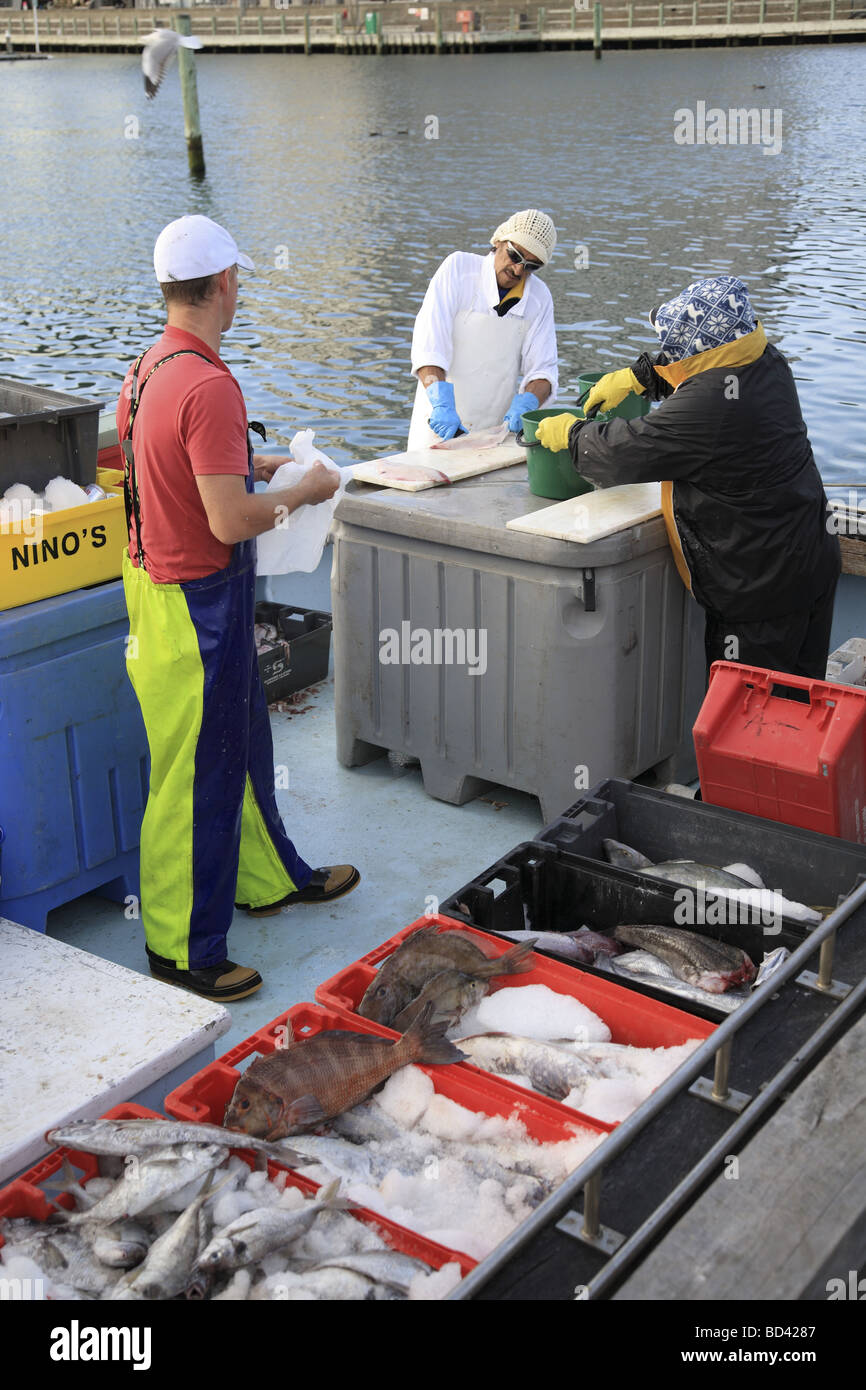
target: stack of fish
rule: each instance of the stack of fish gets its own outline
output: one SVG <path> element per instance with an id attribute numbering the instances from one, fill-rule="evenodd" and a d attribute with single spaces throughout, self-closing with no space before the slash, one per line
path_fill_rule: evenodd
<path id="1" fill-rule="evenodd" d="M 446 1019 L 452 1024 L 487 993 L 493 980 L 498 977 L 531 971 L 535 966 L 531 956 L 534 937 L 497 957 L 489 957 L 468 934 L 455 930 L 441 931 L 434 925 L 414 932 L 387 958 L 361 1000 L 357 1010 L 361 1016 L 402 1031 L 429 1005 L 433 1019 Z"/>
<path id="2" fill-rule="evenodd" d="M 105 1168 L 120 1167 L 119 1175 L 97 1177 L 82 1186 L 67 1163 L 61 1188 L 74 1196 L 76 1211 L 61 1209 L 44 1223 L 21 1217 L 0 1221 L 4 1274 L 42 1278 L 52 1298 L 150 1300 L 175 1298 L 386 1299 L 424 1296 L 424 1285 L 433 1273 L 425 1263 L 388 1248 L 374 1231 L 341 1211 L 354 1205 L 339 1194 L 339 1180 L 308 1199 L 281 1174 L 273 1182 L 229 1152 L 238 1138 L 221 1127 L 145 1119 L 128 1121 L 104 1120 L 72 1124 L 50 1132 L 49 1141 L 100 1156 Z M 306 1161 L 285 1148 L 245 1138 L 244 1145 L 266 1159 Z"/>

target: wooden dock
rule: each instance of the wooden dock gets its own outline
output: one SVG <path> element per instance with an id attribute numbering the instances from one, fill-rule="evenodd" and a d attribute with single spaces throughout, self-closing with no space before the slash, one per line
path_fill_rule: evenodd
<path id="1" fill-rule="evenodd" d="M 526 9 L 462 11 L 453 3 L 424 7 L 390 3 L 371 8 L 378 31 L 367 32 L 363 21 L 343 20 L 341 8 L 295 5 L 285 8 L 198 7 L 190 11 L 192 32 L 203 38 L 206 52 L 276 52 L 370 54 L 455 53 L 592 48 L 594 13 L 590 4 L 565 9 L 534 5 Z M 820 43 L 866 41 L 866 9 L 853 8 L 860 0 L 696 0 L 663 0 L 659 3 L 630 3 L 626 0 L 611 0 L 603 5 L 601 35 L 604 48 Z M 44 52 L 138 52 L 141 38 L 156 27 L 171 26 L 173 12 L 55 7 L 39 13 L 39 45 Z M 7 54 L 32 52 L 35 45 L 33 13 L 0 9 L 0 43 L 5 33 Z M 458 21 L 457 14 L 472 14 L 472 22 Z"/>
<path id="2" fill-rule="evenodd" d="M 742 1301 L 860 1298 L 863 1293 L 848 1290 L 851 1276 L 862 1264 L 864 1221 L 866 1217 L 866 1082 L 863 1061 L 866 1044 L 866 1020 L 860 1019 L 833 1047 L 739 1155 L 737 1180 L 728 1172 L 716 1180 L 615 1295 L 613 1300 Z"/>

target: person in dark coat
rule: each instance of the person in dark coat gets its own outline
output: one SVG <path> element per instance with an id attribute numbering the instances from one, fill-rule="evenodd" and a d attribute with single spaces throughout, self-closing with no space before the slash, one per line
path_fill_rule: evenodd
<path id="1" fill-rule="evenodd" d="M 614 409 L 632 389 L 662 403 L 643 417 L 600 424 L 563 413 L 541 422 L 536 435 L 544 448 L 569 449 L 577 472 L 600 487 L 661 480 L 663 513 L 679 574 L 704 609 L 707 670 L 715 660 L 729 660 L 811 678 L 825 678 L 835 590 L 841 567 L 839 542 L 828 526 L 827 500 L 803 420 L 793 375 L 785 358 L 768 340 L 753 311 L 745 284 L 730 275 L 697 281 L 649 315 L 662 346 L 658 356 L 643 355 L 631 367 L 603 376 L 586 400 L 585 413 Z"/>

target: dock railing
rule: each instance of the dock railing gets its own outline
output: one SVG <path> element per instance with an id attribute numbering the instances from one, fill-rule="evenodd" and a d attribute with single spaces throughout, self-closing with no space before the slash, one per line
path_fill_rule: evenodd
<path id="1" fill-rule="evenodd" d="M 449 1297 L 450 1301 L 468 1301 L 541 1232 L 568 1211 L 557 1227 L 607 1257 L 604 1265 L 586 1286 L 583 1298 L 604 1298 L 702 1187 L 769 1109 L 778 1104 L 818 1055 L 857 1016 L 866 998 L 866 978 L 849 987 L 832 979 L 836 934 L 866 902 L 865 878 L 791 954 L 782 967 L 760 986 L 668 1077 L 636 1111 L 620 1123 L 576 1169 L 462 1281 Z M 675 1097 L 687 1090 L 737 1116 L 699 1162 L 628 1237 L 602 1226 L 602 1170 L 627 1148 Z M 793 982 L 817 991 L 836 1007 L 754 1097 L 731 1091 L 729 1080 L 735 1036 L 759 1009 L 772 1013 L 773 1002 Z M 803 971 L 816 950 L 820 950 L 818 974 Z M 698 1079 L 709 1063 L 714 1067 L 714 1081 Z M 569 1210 L 582 1192 L 583 1214 Z"/>
<path id="2" fill-rule="evenodd" d="M 533 4 L 487 7 L 470 12 L 474 20 L 456 19 L 468 13 L 457 3 L 423 6 L 392 3 L 348 7 L 344 20 L 343 7 L 297 4 L 286 6 L 188 6 L 192 34 L 217 40 L 219 49 L 295 48 L 332 50 L 354 45 L 389 51 L 416 47 L 419 41 L 435 48 L 443 45 L 482 46 L 587 43 L 593 39 L 593 5 L 587 0 L 576 5 L 552 7 Z M 655 36 L 688 42 L 687 31 L 735 42 L 765 35 L 770 38 L 866 36 L 866 0 L 825 0 L 604 0 L 602 36 L 605 43 Z M 138 40 L 156 27 L 171 27 L 175 6 L 152 10 L 78 7 L 56 4 L 39 11 L 39 32 L 47 47 L 86 48 L 90 39 L 94 48 L 134 48 Z M 0 8 L 0 33 L 9 32 L 13 48 L 28 46 L 34 36 L 33 12 Z M 366 32 L 366 13 L 378 15 L 378 32 Z"/>

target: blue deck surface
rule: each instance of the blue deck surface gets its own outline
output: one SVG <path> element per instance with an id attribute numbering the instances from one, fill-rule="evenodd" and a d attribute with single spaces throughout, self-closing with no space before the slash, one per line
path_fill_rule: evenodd
<path id="1" fill-rule="evenodd" d="M 233 1027 L 220 1042 L 224 1052 L 295 1003 L 313 1000 L 317 985 L 421 915 L 432 897 L 443 900 L 524 840 L 533 838 L 543 826 L 537 799 L 502 787 L 459 808 L 426 796 L 419 769 L 393 769 L 386 757 L 357 769 L 345 769 L 336 762 L 332 674 L 292 713 L 271 711 L 275 765 L 289 768 L 289 789 L 277 789 L 277 800 L 289 833 L 312 865 L 346 862 L 357 864 L 363 880 L 351 894 L 328 907 L 299 906 L 263 920 L 237 913 L 228 939 L 231 959 L 260 969 L 265 986 L 256 994 L 231 1006 Z M 140 922 L 126 919 L 121 905 L 89 894 L 49 913 L 48 932 L 54 937 L 142 972 L 147 968 Z M 260 582 L 261 597 L 329 611 L 330 547 L 316 573 Z M 844 575 L 838 592 L 831 650 L 850 636 L 862 634 L 862 581 Z"/>
<path id="2" fill-rule="evenodd" d="M 228 940 L 231 959 L 260 969 L 265 985 L 257 994 L 231 1005 L 232 1029 L 219 1042 L 224 1052 L 295 1003 L 314 1000 L 315 986 L 423 914 L 430 895 L 442 900 L 523 840 L 532 838 L 543 826 L 537 799 L 502 788 L 459 808 L 426 796 L 419 769 L 392 769 L 387 757 L 350 771 L 336 762 L 332 674 L 292 713 L 271 711 L 275 766 L 288 768 L 288 789 L 278 786 L 277 800 L 288 831 L 306 859 L 315 866 L 345 862 L 357 864 L 363 878 L 355 891 L 327 907 L 299 906 L 261 920 L 237 912 Z M 89 894 L 49 913 L 48 934 L 138 971 L 147 970 L 141 922 L 125 919 L 123 906 Z M 259 582 L 262 597 L 329 611 L 330 547 L 318 572 Z"/>

